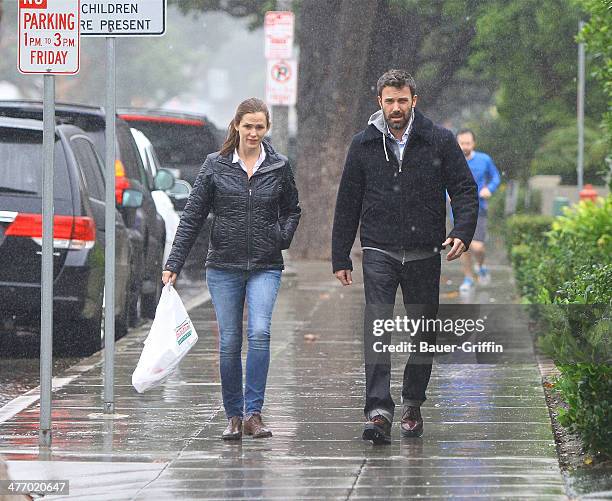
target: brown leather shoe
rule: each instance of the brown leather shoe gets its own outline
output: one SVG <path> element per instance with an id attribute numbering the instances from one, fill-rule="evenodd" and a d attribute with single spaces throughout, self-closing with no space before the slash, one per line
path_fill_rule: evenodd
<path id="1" fill-rule="evenodd" d="M 401 436 L 407 438 L 418 437 L 422 436 L 424 427 L 423 423 L 423 419 L 420 411 L 420 407 L 411 406 L 405 405 L 403 411 L 401 425 Z"/>
<path id="2" fill-rule="evenodd" d="M 254 438 L 267 438 L 272 436 L 272 432 L 264 425 L 260 414 L 256 413 L 251 415 L 244 423 L 244 432 L 246 435 L 250 435 Z"/>
<path id="3" fill-rule="evenodd" d="M 222 435 L 222 440 L 240 440 L 242 436 L 242 431 L 243 425 L 242 420 L 239 416 L 234 416 L 228 420 L 228 424 Z"/>
<path id="4" fill-rule="evenodd" d="M 392 423 L 383 416 L 381 415 L 376 415 L 370 419 L 365 424 L 362 436 L 362 440 L 371 440 L 376 445 L 391 444 L 391 435 Z"/>

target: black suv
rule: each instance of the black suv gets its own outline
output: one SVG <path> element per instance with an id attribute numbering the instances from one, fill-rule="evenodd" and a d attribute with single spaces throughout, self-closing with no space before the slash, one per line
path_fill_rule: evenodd
<path id="1" fill-rule="evenodd" d="M 133 250 L 132 258 L 136 260 L 135 266 L 140 272 L 131 283 L 132 289 L 130 296 L 130 325 L 137 325 L 142 314 L 153 319 L 161 291 L 161 275 L 165 236 L 165 226 L 162 218 L 157 213 L 151 191 L 155 189 L 155 181 L 145 170 L 128 124 L 117 117 L 116 126 L 116 160 L 115 164 L 116 184 L 116 203 L 121 206 L 123 189 L 132 188 L 143 192 L 143 202 L 140 208 L 120 208 L 121 212 L 129 232 Z M 66 123 L 78 126 L 91 138 L 99 154 L 103 157 L 105 150 L 105 110 L 100 107 L 58 103 L 56 107 L 56 118 L 59 123 Z M 0 101 L 0 116 L 42 119 L 42 101 Z"/>
<path id="2" fill-rule="evenodd" d="M 54 158 L 54 247 L 53 251 L 55 344 L 70 353 L 87 355 L 102 347 L 104 281 L 105 213 L 103 168 L 92 142 L 81 129 L 71 125 L 57 125 Z M 0 269 L 0 331 L 23 330 L 39 332 L 41 295 L 42 215 L 42 121 L 0 117 L 0 249 L 0 259 L 4 265 Z M 131 269 L 131 248 L 127 229 L 120 213 L 116 209 L 116 334 L 118 338 L 127 332 L 128 320 L 129 285 L 137 270 Z M 122 197 L 124 208 L 142 203 L 142 194 L 133 190 L 126 190 Z"/>
<path id="3" fill-rule="evenodd" d="M 119 116 L 133 127 L 143 132 L 153 145 L 163 168 L 167 169 L 173 172 L 177 178 L 188 182 L 193 186 L 198 173 L 208 154 L 219 150 L 222 140 L 223 133 L 216 128 L 204 115 L 155 109 L 137 108 L 121 108 L 117 111 Z M 211 216 L 203 227 L 184 267 L 185 275 L 192 278 L 200 278 L 208 247 Z M 187 199 L 176 199 L 169 193 L 177 211 L 182 211 Z"/>
<path id="4" fill-rule="evenodd" d="M 152 143 L 163 168 L 173 171 L 177 178 L 185 180 L 193 186 L 200 168 L 205 160 L 207 155 L 220 149 L 220 133 L 205 116 L 197 114 L 173 112 L 164 110 L 140 108 L 120 108 L 117 115 L 127 122 L 130 126 L 143 132 Z"/>

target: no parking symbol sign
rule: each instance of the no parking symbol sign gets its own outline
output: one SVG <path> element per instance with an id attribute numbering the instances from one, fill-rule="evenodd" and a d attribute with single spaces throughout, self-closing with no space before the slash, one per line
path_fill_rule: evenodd
<path id="1" fill-rule="evenodd" d="M 266 101 L 271 105 L 279 105 L 292 106 L 296 104 L 297 92 L 297 63 L 295 60 L 273 59 L 269 59 L 267 63 L 266 92 Z"/>

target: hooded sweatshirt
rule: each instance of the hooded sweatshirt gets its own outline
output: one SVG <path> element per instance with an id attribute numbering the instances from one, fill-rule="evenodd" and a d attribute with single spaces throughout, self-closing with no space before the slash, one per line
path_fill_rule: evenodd
<path id="1" fill-rule="evenodd" d="M 369 117 L 368 125 L 373 124 L 382 134 L 381 139 L 383 142 L 383 148 L 385 152 L 386 159 L 389 160 L 389 154 L 386 149 L 386 145 L 385 136 L 389 138 L 393 153 L 397 161 L 401 163 L 404 151 L 408 141 L 414 120 L 414 109 L 412 109 L 408 124 L 399 142 L 392 133 L 384 117 L 383 111 L 379 110 Z M 390 256 L 403 264 L 409 261 L 414 261 L 431 257 L 439 253 L 441 249 L 422 248 L 412 249 L 404 249 L 398 250 L 382 249 L 374 247 L 362 247 L 362 250 L 372 250 L 380 252 Z"/>
<path id="2" fill-rule="evenodd" d="M 388 129 L 381 110 L 371 116 L 367 127 L 353 137 L 346 159 L 338 191 L 332 234 L 332 264 L 334 272 L 343 269 L 353 269 L 350 253 L 359 225 L 362 247 L 394 252 L 412 251 L 420 255 L 433 255 L 439 253 L 446 236 L 446 205 L 445 190 L 449 193 L 455 218 L 454 227 L 448 236 L 458 238 L 469 248 L 475 229 L 478 212 L 478 200 L 476 184 L 452 132 L 434 124 L 415 108 L 407 143 L 399 161 L 399 145 L 387 135 Z"/>

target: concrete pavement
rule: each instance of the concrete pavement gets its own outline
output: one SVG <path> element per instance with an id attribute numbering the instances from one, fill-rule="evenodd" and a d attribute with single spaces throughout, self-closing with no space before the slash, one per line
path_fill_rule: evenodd
<path id="1" fill-rule="evenodd" d="M 116 415 L 111 419 L 102 414 L 102 355 L 96 354 L 62 375 L 68 382 L 53 394 L 53 449 L 48 455 L 37 448 L 38 407 L 36 403 L 0 424 L 0 452 L 8 462 L 10 475 L 16 479 L 70 479 L 70 500 L 260 499 L 566 499 L 538 369 L 533 356 L 520 363 L 501 365 L 452 364 L 436 365 L 423 411 L 426 430 L 422 439 L 400 439 L 397 422 L 392 445 L 377 447 L 361 440 L 364 389 L 362 336 L 359 324 L 363 295 L 359 273 L 352 288 L 342 288 L 334 279 L 326 262 L 295 262 L 296 277 L 283 283 L 273 320 L 272 355 L 264 415 L 275 436 L 264 441 L 245 438 L 239 443 L 224 443 L 218 438 L 226 423 L 221 404 L 217 349 L 218 334 L 210 302 L 190 311 L 200 340 L 165 386 L 139 396 L 129 382 L 147 332 L 143 328 L 116 343 Z M 443 267 L 442 302 L 514 303 L 510 269 L 503 263 L 492 263 L 493 285 L 477 289 L 472 297 L 459 297 L 456 292 L 461 279 L 457 264 Z M 393 371 L 393 391 L 398 403 L 403 367 L 396 356 Z"/>

